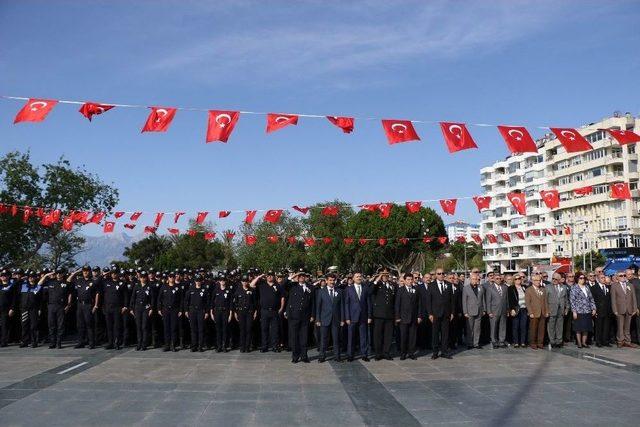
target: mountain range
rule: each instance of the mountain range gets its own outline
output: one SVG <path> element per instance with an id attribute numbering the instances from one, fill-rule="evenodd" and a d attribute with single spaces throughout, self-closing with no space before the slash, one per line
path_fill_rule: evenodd
<path id="1" fill-rule="evenodd" d="M 130 235 L 123 233 L 115 233 L 102 236 L 98 236 L 82 235 L 85 239 L 85 244 L 83 250 L 74 257 L 79 266 L 80 265 L 89 264 L 89 265 L 106 266 L 111 262 L 126 259 L 123 255 L 125 248 L 142 239 L 144 235 Z"/>

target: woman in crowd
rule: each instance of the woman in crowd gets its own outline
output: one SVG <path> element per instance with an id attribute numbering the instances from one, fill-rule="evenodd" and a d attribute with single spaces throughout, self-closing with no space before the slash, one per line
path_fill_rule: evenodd
<path id="1" fill-rule="evenodd" d="M 571 287 L 570 296 L 570 300 L 571 310 L 573 314 L 573 329 L 576 334 L 578 348 L 589 348 L 587 341 L 589 333 L 593 332 L 592 316 L 596 315 L 596 306 L 590 289 L 586 284 L 586 277 L 584 273 L 576 273 L 577 283 Z"/>
<path id="2" fill-rule="evenodd" d="M 525 301 L 525 292 L 526 288 L 523 283 L 523 279 L 521 275 L 517 274 L 514 277 L 514 285 L 508 287 L 508 305 L 509 313 L 512 319 L 512 343 L 514 348 L 522 347 L 526 347 L 526 338 L 528 330 L 528 313 Z"/>

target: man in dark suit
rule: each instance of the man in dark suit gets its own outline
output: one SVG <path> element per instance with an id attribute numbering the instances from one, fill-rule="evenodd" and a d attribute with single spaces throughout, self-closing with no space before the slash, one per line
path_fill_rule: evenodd
<path id="1" fill-rule="evenodd" d="M 286 309 L 284 316 L 288 321 L 288 331 L 289 345 L 292 351 L 292 363 L 297 363 L 301 360 L 305 363 L 309 363 L 309 359 L 307 354 L 309 325 L 314 319 L 313 315 L 314 309 L 314 295 L 311 289 L 307 284 L 307 274 L 303 272 L 297 272 L 291 279 L 296 281 L 290 288 L 286 305 Z"/>
<path id="2" fill-rule="evenodd" d="M 400 360 L 405 360 L 407 356 L 413 360 L 417 358 L 415 352 L 417 327 L 422 321 L 421 307 L 419 295 L 413 286 L 413 275 L 408 273 L 404 275 L 404 286 L 399 287 L 395 300 L 395 317 L 400 329 Z"/>
<path id="3" fill-rule="evenodd" d="M 595 331 L 595 341 L 597 347 L 610 346 L 610 321 L 612 313 L 610 289 L 604 284 L 605 278 L 602 272 L 590 289 L 596 306 Z"/>
<path id="4" fill-rule="evenodd" d="M 453 311 L 454 299 L 451 285 L 444 281 L 444 271 L 439 267 L 436 271 L 436 280 L 432 282 L 428 285 L 428 289 L 425 308 L 428 314 L 428 317 L 433 326 L 432 341 L 433 352 L 432 359 L 436 359 L 440 356 L 447 358 L 451 358 L 448 348 L 449 340 L 449 326 L 453 316 Z"/>
<path id="5" fill-rule="evenodd" d="M 355 341 L 356 332 L 359 337 L 359 349 L 363 361 L 369 361 L 369 326 L 372 322 L 372 314 L 371 291 L 368 285 L 363 282 L 363 278 L 361 273 L 355 273 L 353 277 L 353 284 L 346 288 L 345 297 L 345 321 L 348 326 L 348 334 L 347 361 L 353 361 Z"/>
<path id="6" fill-rule="evenodd" d="M 377 277 L 372 286 L 372 309 L 374 328 L 373 342 L 376 355 L 375 360 L 381 360 L 384 358 L 388 360 L 393 360 L 390 354 L 390 350 L 393 334 L 395 302 L 395 295 L 396 291 L 395 287 L 389 280 L 389 273 L 385 268 Z"/>
<path id="7" fill-rule="evenodd" d="M 317 295 L 316 310 L 316 316 L 317 324 L 320 328 L 320 345 L 319 349 L 320 355 L 318 362 L 323 363 L 326 359 L 326 355 L 328 336 L 329 332 L 331 332 L 333 344 L 334 360 L 341 362 L 340 345 L 340 329 L 344 324 L 343 316 L 344 312 L 344 303 L 342 290 L 335 288 L 336 277 L 333 273 L 326 276 L 326 282 L 327 286 L 319 291 Z"/>

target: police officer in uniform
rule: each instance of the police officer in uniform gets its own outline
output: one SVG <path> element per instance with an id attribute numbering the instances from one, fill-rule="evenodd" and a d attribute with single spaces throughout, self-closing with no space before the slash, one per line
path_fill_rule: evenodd
<path id="1" fill-rule="evenodd" d="M 175 283 L 175 275 L 170 273 L 167 278 L 167 283 L 161 286 L 158 297 L 158 312 L 163 319 L 164 341 L 164 351 L 172 351 L 177 352 L 178 328 L 178 324 L 179 320 L 182 316 L 182 293 L 179 287 Z"/>
<path id="2" fill-rule="evenodd" d="M 297 363 L 301 360 L 305 363 L 309 363 L 309 358 L 307 353 L 309 324 L 314 321 L 313 312 L 315 305 L 314 298 L 314 294 L 311 289 L 307 284 L 307 274 L 303 272 L 298 272 L 291 278 L 298 281 L 290 287 L 286 308 L 284 315 L 288 322 L 288 327 L 289 345 L 292 351 L 292 363 Z"/>
<path id="3" fill-rule="evenodd" d="M 21 286 L 20 299 L 21 321 L 21 326 L 22 334 L 20 347 L 26 347 L 31 343 L 32 348 L 36 348 L 38 344 L 38 320 L 41 313 L 42 297 L 43 293 L 42 288 L 37 282 L 38 274 L 33 271 L 29 273 L 28 278 Z"/>
<path id="4" fill-rule="evenodd" d="M 153 292 L 147 283 L 148 277 L 145 271 L 142 271 L 139 278 L 139 283 L 134 286 L 133 292 L 130 301 L 130 310 L 134 316 L 136 326 L 137 344 L 136 351 L 145 351 L 148 343 L 149 327 L 149 323 L 154 310 L 154 301 Z"/>
<path id="5" fill-rule="evenodd" d="M 186 315 L 188 310 L 183 309 L 183 316 L 178 317 L 178 328 L 179 344 L 182 349 L 188 349 L 189 333 L 189 321 Z M 190 280 L 182 279 L 180 275 L 174 273 L 175 281 L 176 286 L 179 288 L 184 298 L 187 294 L 187 292 L 191 286 Z"/>
<path id="6" fill-rule="evenodd" d="M 235 318 L 239 325 L 239 344 L 241 353 L 246 353 L 251 350 L 252 334 L 252 329 L 253 323 L 257 315 L 255 294 L 253 289 L 249 287 L 249 278 L 246 274 L 241 277 L 241 287 L 237 289 L 233 301 L 232 308 Z"/>
<path id="7" fill-rule="evenodd" d="M 54 272 L 48 273 L 41 278 L 38 284 L 42 286 L 47 280 L 47 285 L 44 289 L 45 300 L 47 301 L 47 313 L 49 333 L 49 348 L 56 348 L 60 349 L 64 332 L 65 320 L 65 315 L 71 306 L 72 298 L 71 286 L 68 285 L 65 279 L 65 269 L 59 268 Z M 49 280 L 55 274 L 56 278 Z"/>
<path id="8" fill-rule="evenodd" d="M 123 347 L 129 346 L 129 337 L 135 325 L 135 321 L 132 317 L 132 313 L 129 308 L 131 306 L 130 301 L 135 286 L 132 269 L 128 271 L 120 270 L 120 283 L 124 285 L 125 301 L 126 302 L 122 316 L 122 327 L 123 331 L 122 338 Z"/>
<path id="9" fill-rule="evenodd" d="M 394 328 L 395 294 L 396 290 L 394 284 L 389 281 L 389 273 L 385 268 L 378 276 L 378 280 L 375 280 L 372 287 L 372 309 L 374 326 L 373 339 L 374 347 L 376 355 L 375 359 L 379 361 L 384 358 L 388 360 L 393 360 L 390 353 L 391 344 Z"/>
<path id="10" fill-rule="evenodd" d="M 91 270 L 89 266 L 82 267 L 82 277 L 76 279 L 75 276 L 79 271 L 73 272 L 66 281 L 75 288 L 77 306 L 76 310 L 78 334 L 78 342 L 74 348 L 84 348 L 88 338 L 90 350 L 95 348 L 94 321 L 94 314 L 98 308 L 99 294 L 91 276 Z"/>
<path id="11" fill-rule="evenodd" d="M 203 277 L 200 275 L 196 275 L 194 285 L 187 290 L 184 300 L 184 309 L 185 315 L 188 319 L 190 324 L 191 338 L 191 352 L 204 351 L 204 321 L 208 318 L 209 296 L 203 285 Z"/>
<path id="12" fill-rule="evenodd" d="M 151 328 L 151 344 L 153 348 L 159 348 L 163 339 L 163 335 L 162 331 L 163 327 L 163 320 L 158 312 L 155 309 L 149 320 Z M 150 268 L 148 273 L 146 273 L 148 279 L 148 283 L 147 285 L 150 289 L 153 297 L 153 301 L 152 305 L 157 308 L 158 304 L 158 298 L 162 284 L 157 278 L 155 270 L 156 269 Z"/>
<path id="13" fill-rule="evenodd" d="M 126 288 L 126 284 L 122 282 L 118 276 L 118 271 L 115 266 L 111 268 L 110 277 L 102 282 L 103 296 L 103 309 L 106 323 L 107 341 L 106 349 L 113 349 L 114 345 L 117 350 L 121 350 L 121 336 L 122 322 L 123 318 L 126 313 L 128 304 L 128 293 Z"/>
<path id="14" fill-rule="evenodd" d="M 280 352 L 278 345 L 278 315 L 284 311 L 284 296 L 282 291 L 277 285 L 274 279 L 274 275 L 273 271 L 269 271 L 265 274 L 259 275 L 251 282 L 250 286 L 258 291 L 258 298 L 260 310 L 261 338 L 261 352 L 267 352 L 269 347 L 275 352 Z"/>
<path id="15" fill-rule="evenodd" d="M 211 304 L 211 315 L 216 327 L 216 352 L 227 352 L 228 324 L 231 319 L 231 310 L 232 294 L 227 286 L 226 278 L 222 277 L 217 287 L 213 292 Z"/>
<path id="16" fill-rule="evenodd" d="M 5 347 L 8 345 L 9 331 L 9 319 L 14 315 L 15 293 L 15 280 L 9 278 L 9 273 L 7 270 L 3 270 L 0 274 L 0 347 Z"/>

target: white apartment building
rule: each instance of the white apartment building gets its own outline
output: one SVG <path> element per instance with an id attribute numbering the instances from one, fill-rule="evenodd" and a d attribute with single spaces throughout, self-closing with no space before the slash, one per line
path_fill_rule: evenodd
<path id="1" fill-rule="evenodd" d="M 529 153 L 514 155 L 481 170 L 481 184 L 484 195 L 492 197 L 491 209 L 482 212 L 481 235 L 492 234 L 497 235 L 498 243 L 489 243 L 486 239 L 483 245 L 487 268 L 499 268 L 503 271 L 521 270 L 535 264 L 550 264 L 553 257 L 568 257 L 606 248 L 640 247 L 640 219 L 638 191 L 638 161 L 635 144 L 621 146 L 600 128 L 610 128 L 640 131 L 640 120 L 629 115 L 616 115 L 578 129 L 594 148 L 588 152 L 568 153 L 552 133 L 537 141 L 538 153 Z M 632 192 L 632 201 L 611 200 L 609 184 L 620 181 L 629 182 Z M 527 200 L 527 216 L 517 214 L 506 197 L 507 193 L 518 190 L 525 192 Z M 539 192 L 546 189 L 557 189 L 560 194 L 560 206 L 552 211 L 541 201 Z M 533 236 L 527 231 L 556 228 L 558 234 Z M 574 189 L 592 185 L 593 194 L 585 196 L 575 196 Z M 510 233 L 511 242 L 502 241 L 500 233 Z M 514 232 L 524 232 L 525 239 L 516 238 Z M 565 235 L 565 227 L 569 227 L 572 232 Z"/>
<path id="2" fill-rule="evenodd" d="M 458 221 L 445 225 L 447 236 L 450 242 L 454 242 L 458 237 L 464 237 L 467 241 L 472 242 L 473 240 L 473 235 L 480 235 L 480 226 L 477 224 L 471 224 L 461 221 Z"/>

